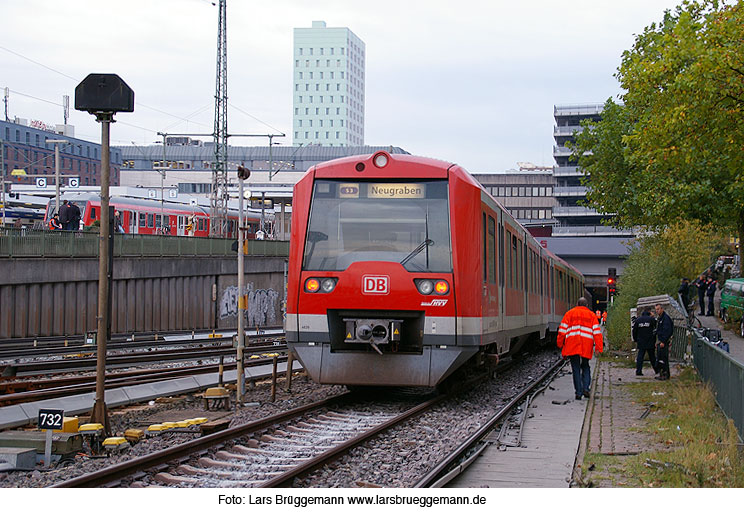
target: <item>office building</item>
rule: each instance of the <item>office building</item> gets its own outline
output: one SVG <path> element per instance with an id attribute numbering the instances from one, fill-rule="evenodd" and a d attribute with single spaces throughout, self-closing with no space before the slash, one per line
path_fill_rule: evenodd
<path id="1" fill-rule="evenodd" d="M 354 146 L 364 146 L 365 66 L 366 53 L 364 42 L 346 27 L 327 27 L 325 21 L 313 21 L 311 28 L 294 28 L 293 75 L 293 145 Z"/>

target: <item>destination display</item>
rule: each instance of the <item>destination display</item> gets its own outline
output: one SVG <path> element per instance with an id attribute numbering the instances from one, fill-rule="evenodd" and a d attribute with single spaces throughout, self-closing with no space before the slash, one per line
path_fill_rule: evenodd
<path id="1" fill-rule="evenodd" d="M 366 187 L 366 198 L 388 198 L 407 199 L 426 198 L 426 185 L 417 183 L 341 183 L 338 189 L 338 198 L 360 198 L 360 192 Z"/>

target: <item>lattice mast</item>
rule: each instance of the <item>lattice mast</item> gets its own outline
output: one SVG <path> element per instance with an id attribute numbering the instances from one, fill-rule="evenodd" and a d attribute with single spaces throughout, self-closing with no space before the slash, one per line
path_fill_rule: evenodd
<path id="1" fill-rule="evenodd" d="M 217 237 L 227 237 L 228 177 L 227 163 L 228 159 L 227 93 L 227 45 L 226 22 L 226 0 L 219 0 L 216 88 L 215 96 L 214 139 L 214 162 L 211 201 L 210 224 L 210 236 Z"/>

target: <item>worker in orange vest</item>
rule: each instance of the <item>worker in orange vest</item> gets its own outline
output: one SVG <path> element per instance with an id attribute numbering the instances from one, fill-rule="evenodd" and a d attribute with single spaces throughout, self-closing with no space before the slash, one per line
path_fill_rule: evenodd
<path id="1" fill-rule="evenodd" d="M 581 400 L 583 396 L 588 398 L 590 393 L 591 375 L 589 361 L 592 357 L 595 349 L 597 353 L 603 352 L 603 341 L 601 329 L 595 314 L 588 308 L 589 302 L 581 296 L 578 301 L 577 306 L 566 313 L 561 322 L 557 337 L 557 345 L 562 351 L 562 355 L 569 358 L 572 368 L 576 400 Z"/>
<path id="2" fill-rule="evenodd" d="M 606 324 L 607 316 L 607 312 L 605 311 L 602 312 L 601 322 L 602 326 L 605 326 Z"/>
<path id="3" fill-rule="evenodd" d="M 62 225 L 57 214 L 55 214 L 49 221 L 49 230 L 60 230 L 62 229 Z"/>

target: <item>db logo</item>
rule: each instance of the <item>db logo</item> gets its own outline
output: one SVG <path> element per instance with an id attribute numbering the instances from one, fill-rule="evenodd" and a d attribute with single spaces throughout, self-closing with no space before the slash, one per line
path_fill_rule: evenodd
<path id="1" fill-rule="evenodd" d="M 389 276 L 363 276 L 362 281 L 362 290 L 364 294 L 389 294 Z"/>

